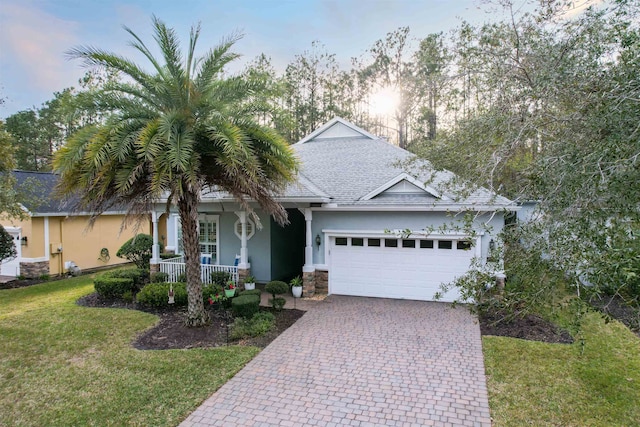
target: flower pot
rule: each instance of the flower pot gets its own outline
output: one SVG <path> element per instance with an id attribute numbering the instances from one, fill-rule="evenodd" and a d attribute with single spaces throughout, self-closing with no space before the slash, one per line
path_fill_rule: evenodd
<path id="1" fill-rule="evenodd" d="M 300 298 L 302 295 L 303 286 L 294 286 L 290 289 L 292 289 L 292 293 L 295 298 Z"/>
<path id="2" fill-rule="evenodd" d="M 234 297 L 235 293 L 235 289 L 226 289 L 224 290 L 226 298 L 230 298 Z"/>
<path id="3" fill-rule="evenodd" d="M 244 283 L 244 286 L 245 290 L 254 290 L 255 288 L 255 282 L 250 282 L 252 283 Z"/>

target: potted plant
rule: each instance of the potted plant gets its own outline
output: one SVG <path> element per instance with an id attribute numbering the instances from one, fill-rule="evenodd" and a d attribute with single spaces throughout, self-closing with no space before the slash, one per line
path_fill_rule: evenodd
<path id="1" fill-rule="evenodd" d="M 210 305 L 215 308 L 219 308 L 223 305 L 221 304 L 226 300 L 226 296 L 224 294 L 214 293 L 216 294 L 211 294 L 211 295 L 208 299 L 209 305 Z"/>
<path id="2" fill-rule="evenodd" d="M 232 281 L 228 281 L 224 289 L 225 295 L 227 298 L 231 298 L 234 297 L 236 290 L 236 286 L 234 282 Z"/>
<path id="3" fill-rule="evenodd" d="M 254 290 L 255 288 L 255 279 L 253 276 L 249 275 L 250 276 L 247 276 L 244 282 L 244 289 L 247 290 Z"/>
<path id="4" fill-rule="evenodd" d="M 291 288 L 293 296 L 296 298 L 300 298 L 302 295 L 303 286 L 303 282 L 299 275 L 297 276 L 291 280 L 290 283 Z"/>

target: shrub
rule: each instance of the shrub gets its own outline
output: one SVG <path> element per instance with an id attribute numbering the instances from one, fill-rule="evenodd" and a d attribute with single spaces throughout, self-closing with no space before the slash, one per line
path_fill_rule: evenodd
<path id="1" fill-rule="evenodd" d="M 155 272 L 151 274 L 150 278 L 150 282 L 153 283 L 160 283 L 167 282 L 169 276 L 167 273 L 163 272 Z"/>
<path id="2" fill-rule="evenodd" d="M 243 295 L 232 299 L 231 304 L 232 310 L 235 317 L 242 317 L 249 318 L 259 311 L 260 296 L 250 294 L 248 295 Z"/>
<path id="3" fill-rule="evenodd" d="M 6 259 L 10 259 L 15 258 L 17 254 L 12 236 L 6 231 L 2 225 L 0 225 L 0 262 Z"/>
<path id="4" fill-rule="evenodd" d="M 231 326 L 230 338 L 234 340 L 250 337 L 254 337 L 262 335 L 272 330 L 275 324 L 275 317 L 270 312 L 258 312 L 249 319 L 243 318 L 241 317 L 237 318 Z"/>
<path id="5" fill-rule="evenodd" d="M 202 285 L 203 300 L 206 306 L 210 303 L 208 301 L 211 296 L 220 295 L 225 295 L 221 286 L 216 284 L 202 284 Z"/>
<path id="6" fill-rule="evenodd" d="M 123 293 L 122 298 L 125 302 L 133 302 L 134 298 L 132 291 L 127 291 Z"/>
<path id="7" fill-rule="evenodd" d="M 254 289 L 252 290 L 245 290 L 241 291 L 239 295 L 256 295 L 260 297 L 262 293 L 263 292 L 259 289 Z"/>
<path id="8" fill-rule="evenodd" d="M 177 277 L 177 282 L 182 283 L 186 283 L 187 279 L 186 278 L 186 273 L 180 273 Z"/>
<path id="9" fill-rule="evenodd" d="M 289 290 L 289 284 L 288 286 L 285 282 L 279 281 L 272 281 L 267 283 L 265 287 L 265 291 L 271 294 L 275 297 L 275 295 L 282 294 L 286 294 Z"/>
<path id="10" fill-rule="evenodd" d="M 121 298 L 127 292 L 132 292 L 135 286 L 133 280 L 129 278 L 106 277 L 103 275 L 95 278 L 94 281 L 94 287 L 97 293 L 102 296 L 108 298 Z"/>
<path id="11" fill-rule="evenodd" d="M 286 299 L 281 297 L 276 297 L 269 299 L 269 302 L 274 309 L 278 311 L 282 310 L 282 309 L 286 303 Z"/>
<path id="12" fill-rule="evenodd" d="M 116 254 L 118 257 L 127 259 L 135 264 L 139 269 L 149 269 L 152 255 L 153 237 L 146 234 L 138 234 L 126 242 L 125 242 L 117 252 Z"/>
<path id="13" fill-rule="evenodd" d="M 185 283 L 151 283 L 144 286 L 137 295 L 137 302 L 144 305 L 155 307 L 167 307 L 171 305 L 168 302 L 168 293 L 171 286 L 173 284 L 175 306 L 186 306 L 188 299 Z"/>
<path id="14" fill-rule="evenodd" d="M 279 298 L 275 295 L 284 294 L 289 291 L 289 286 L 287 283 L 280 281 L 271 281 L 266 284 L 265 288 L 266 292 L 272 294 L 272 297 L 269 301 L 273 308 L 277 310 L 281 310 L 287 301 L 283 298 Z"/>
<path id="15" fill-rule="evenodd" d="M 231 274 L 227 272 L 221 271 L 216 271 L 218 272 L 213 272 L 211 275 L 211 279 L 212 283 L 219 285 L 223 288 L 227 283 L 227 282 L 231 280 Z"/>
<path id="16" fill-rule="evenodd" d="M 107 278 L 122 278 L 131 279 L 136 287 L 141 288 L 145 284 L 148 277 L 148 271 L 143 269 L 136 268 L 123 269 L 113 270 L 104 273 L 100 276 Z"/>

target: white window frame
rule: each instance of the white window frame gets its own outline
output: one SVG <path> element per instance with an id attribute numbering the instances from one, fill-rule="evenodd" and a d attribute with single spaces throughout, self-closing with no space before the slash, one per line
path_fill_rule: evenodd
<path id="1" fill-rule="evenodd" d="M 219 215 L 199 214 L 198 217 L 198 228 L 200 221 L 204 221 L 216 224 L 215 225 L 216 241 L 215 243 L 216 251 L 216 258 L 214 264 L 219 266 L 220 262 L 220 243 L 219 220 Z M 182 233 L 181 232 L 181 221 L 179 215 L 176 215 L 174 224 L 174 228 L 176 241 L 176 253 L 184 256 L 184 249 L 179 237 Z"/>

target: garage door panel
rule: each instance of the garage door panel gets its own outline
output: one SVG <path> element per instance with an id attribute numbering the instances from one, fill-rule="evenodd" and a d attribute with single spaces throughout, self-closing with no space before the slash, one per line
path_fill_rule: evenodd
<path id="1" fill-rule="evenodd" d="M 432 300 L 441 283 L 448 283 L 466 272 L 469 267 L 473 252 L 468 250 L 456 249 L 456 245 L 453 241 L 453 249 L 420 248 L 418 241 L 415 248 L 394 247 L 344 246 L 336 245 L 332 240 L 329 277 L 331 293 L 336 294 L 426 300 Z M 443 296 L 443 301 L 453 301 L 459 297 L 458 291 L 454 289 Z"/>

